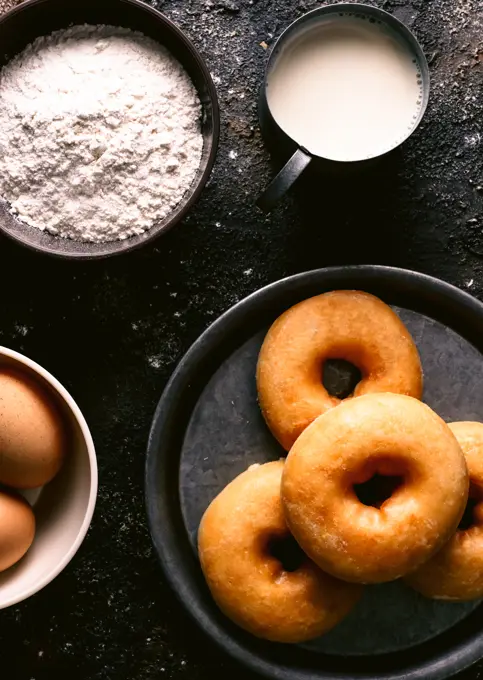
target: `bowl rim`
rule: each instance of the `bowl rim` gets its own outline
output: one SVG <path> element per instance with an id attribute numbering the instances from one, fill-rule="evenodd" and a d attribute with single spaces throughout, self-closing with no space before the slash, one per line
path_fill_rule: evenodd
<path id="1" fill-rule="evenodd" d="M 188 191 L 189 197 L 183 207 L 178 212 L 176 206 L 173 211 L 174 216 L 161 226 L 154 225 L 143 233 L 124 240 L 111 241 L 98 243 L 88 243 L 88 245 L 98 246 L 98 251 L 88 252 L 62 252 L 48 245 L 32 243 L 20 233 L 6 229 L 0 219 L 0 233 L 15 243 L 34 252 L 65 260 L 97 260 L 127 254 L 148 244 L 169 231 L 183 220 L 198 200 L 210 177 L 217 155 L 220 138 L 220 108 L 218 94 L 209 69 L 202 55 L 186 32 L 164 14 L 141 0 L 111 0 L 120 5 L 130 5 L 140 11 L 152 16 L 153 20 L 163 25 L 182 42 L 196 62 L 207 88 L 212 110 L 211 118 L 213 126 L 205 168 L 198 180 L 194 180 Z M 51 0 L 25 0 L 0 16 L 0 27 L 17 15 L 37 5 L 46 5 L 46 9 Z M 70 240 L 58 237 L 61 242 Z M 119 248 L 113 248 L 113 244 L 118 244 Z M 83 242 L 71 240 L 74 244 Z M 136 241 L 128 246 L 130 240 Z"/>
<path id="2" fill-rule="evenodd" d="M 85 443 L 88 456 L 90 471 L 90 482 L 89 497 L 82 524 L 73 543 L 62 559 L 46 575 L 34 582 L 32 586 L 24 591 L 5 600 L 0 600 L 0 609 L 6 608 L 27 599 L 41 590 L 56 578 L 65 568 L 76 554 L 84 539 L 91 523 L 95 508 L 98 488 L 98 472 L 97 459 L 93 439 L 86 421 L 80 409 L 74 399 L 62 384 L 48 371 L 33 360 L 14 350 L 0 346 L 0 363 L 3 356 L 7 357 L 25 366 L 46 381 L 63 400 L 68 407 L 80 428 Z"/>

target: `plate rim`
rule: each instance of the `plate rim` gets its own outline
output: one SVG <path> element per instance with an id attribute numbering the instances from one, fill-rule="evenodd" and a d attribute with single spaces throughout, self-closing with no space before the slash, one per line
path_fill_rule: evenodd
<path id="1" fill-rule="evenodd" d="M 272 661 L 263 654 L 263 643 L 248 635 L 238 631 L 239 636 L 260 649 L 251 649 L 231 634 L 229 620 L 216 621 L 216 615 L 206 611 L 203 603 L 193 599 L 193 587 L 186 584 L 192 574 L 179 571 L 179 537 L 175 527 L 164 524 L 164 531 L 157 530 L 161 519 L 168 517 L 173 494 L 160 494 L 157 483 L 160 468 L 165 478 L 169 475 L 170 463 L 161 445 L 163 435 L 177 409 L 176 402 L 190 384 L 189 376 L 206 353 L 211 351 L 230 334 L 239 317 L 254 311 L 264 303 L 288 290 L 300 287 L 320 284 L 321 292 L 335 288 L 329 282 L 338 281 L 339 289 L 344 288 L 343 279 L 360 279 L 360 288 L 364 291 L 364 280 L 373 284 L 378 278 L 382 284 L 387 278 L 395 285 L 412 289 L 413 295 L 421 287 L 429 297 L 434 296 L 457 310 L 462 318 L 468 316 L 481 328 L 473 333 L 460 333 L 474 345 L 478 336 L 483 348 L 483 303 L 459 288 L 429 275 L 404 269 L 379 265 L 356 265 L 321 268 L 289 276 L 269 284 L 254 292 L 232 306 L 207 327 L 189 348 L 177 365 L 161 395 L 153 419 L 149 435 L 145 466 L 145 502 L 151 539 L 166 579 L 177 598 L 191 617 L 211 640 L 226 653 L 251 671 L 273 680 L 340 680 L 344 678 L 356 678 L 363 680 L 441 680 L 467 668 L 483 656 L 483 628 L 471 638 L 458 643 L 452 648 L 434 652 L 429 660 L 398 672 L 384 670 L 380 673 L 324 671 L 315 672 L 308 668 L 295 668 L 285 663 Z M 193 571 L 193 565 L 183 565 L 187 569 Z"/>

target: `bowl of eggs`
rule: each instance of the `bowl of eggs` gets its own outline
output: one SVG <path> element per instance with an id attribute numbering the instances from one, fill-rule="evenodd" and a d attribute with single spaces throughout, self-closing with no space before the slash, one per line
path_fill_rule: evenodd
<path id="1" fill-rule="evenodd" d="M 86 422 L 80 410 L 68 392 L 50 373 L 28 358 L 10 349 L 0 347 L 0 609 L 21 602 L 46 586 L 65 568 L 79 548 L 87 532 L 93 515 L 97 492 L 97 465 L 94 445 Z"/>

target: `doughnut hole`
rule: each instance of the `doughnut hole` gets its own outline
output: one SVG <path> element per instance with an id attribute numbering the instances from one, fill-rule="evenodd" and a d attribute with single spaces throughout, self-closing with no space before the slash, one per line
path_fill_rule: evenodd
<path id="1" fill-rule="evenodd" d="M 265 550 L 268 555 L 276 560 L 280 564 L 283 571 L 291 573 L 297 571 L 304 563 L 307 559 L 305 554 L 291 534 L 287 532 L 286 534 L 280 535 L 272 534 L 266 541 Z"/>
<path id="2" fill-rule="evenodd" d="M 378 509 L 382 509 L 385 503 L 393 497 L 408 481 L 410 476 L 408 466 L 406 462 L 396 458 L 385 458 L 373 458 L 366 461 L 361 469 L 357 470 L 352 476 L 351 480 L 353 492 L 361 504 Z"/>
<path id="3" fill-rule="evenodd" d="M 323 363 L 322 370 L 322 382 L 329 395 L 342 400 L 352 395 L 357 385 L 362 380 L 362 373 L 355 365 L 343 359 L 334 358 L 328 359 Z"/>
<path id="4" fill-rule="evenodd" d="M 470 486 L 467 504 L 462 518 L 458 526 L 458 531 L 466 531 L 475 526 L 483 526 L 483 488 L 472 481 L 470 481 Z"/>

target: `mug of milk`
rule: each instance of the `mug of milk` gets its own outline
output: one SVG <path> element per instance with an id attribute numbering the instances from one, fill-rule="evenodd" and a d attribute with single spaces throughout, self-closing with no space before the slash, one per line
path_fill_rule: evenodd
<path id="1" fill-rule="evenodd" d="M 288 27 L 277 41 L 269 59 L 261 92 L 259 112 L 262 132 L 267 141 L 293 155 L 258 200 L 259 207 L 268 212 L 295 181 L 309 164 L 331 164 L 343 168 L 360 166 L 393 150 L 409 137 L 419 124 L 426 109 L 429 93 L 429 70 L 425 56 L 417 40 L 407 27 L 390 14 L 375 7 L 357 3 L 342 3 L 318 8 L 304 15 Z"/>

